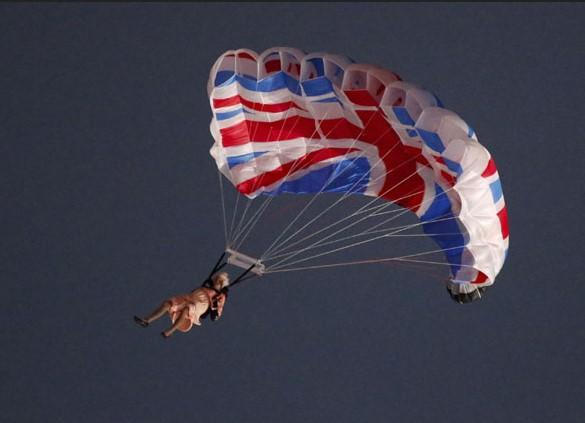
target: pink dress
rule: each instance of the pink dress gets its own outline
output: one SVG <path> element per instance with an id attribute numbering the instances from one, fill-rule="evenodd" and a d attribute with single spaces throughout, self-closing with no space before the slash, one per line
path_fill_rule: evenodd
<path id="1" fill-rule="evenodd" d="M 218 315 L 220 315 L 225 301 L 225 294 L 218 294 L 215 290 L 205 287 L 201 287 L 189 293 L 172 297 L 167 300 L 171 303 L 171 307 L 168 312 L 173 324 L 179 319 L 184 309 L 188 310 L 186 318 L 177 329 L 185 333 L 190 330 L 193 324 L 197 325 L 201 325 L 200 318 L 208 309 L 211 305 L 214 298 L 218 296 Z"/>

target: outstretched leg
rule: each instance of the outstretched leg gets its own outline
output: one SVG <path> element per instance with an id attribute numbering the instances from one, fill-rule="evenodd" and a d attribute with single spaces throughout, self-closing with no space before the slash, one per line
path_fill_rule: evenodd
<path id="1" fill-rule="evenodd" d="M 165 301 L 144 320 L 148 323 L 150 323 L 158 319 L 163 316 L 163 315 L 169 311 L 172 305 L 170 301 Z"/>
<path id="2" fill-rule="evenodd" d="M 137 316 L 134 317 L 135 321 L 140 325 L 144 327 L 148 326 L 152 322 L 156 320 L 168 312 L 171 307 L 170 301 L 166 301 L 162 304 L 147 317 L 143 319 Z"/>
<path id="3" fill-rule="evenodd" d="M 187 308 L 183 309 L 180 315 L 173 324 L 170 328 L 162 332 L 162 336 L 166 338 L 170 337 L 177 329 L 185 323 L 189 321 L 189 320 L 188 316 L 189 312 L 188 306 Z"/>

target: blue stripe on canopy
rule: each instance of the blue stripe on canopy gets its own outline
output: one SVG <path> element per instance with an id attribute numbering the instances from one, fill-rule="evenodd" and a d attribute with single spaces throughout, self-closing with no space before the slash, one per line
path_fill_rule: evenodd
<path id="1" fill-rule="evenodd" d="M 447 157 L 442 157 L 449 170 L 450 170 L 457 173 L 457 175 L 460 175 L 463 171 L 463 170 L 460 164 L 456 162 L 446 158 Z"/>
<path id="2" fill-rule="evenodd" d="M 318 103 L 331 103 L 336 102 L 342 104 L 340 100 L 336 97 L 329 97 L 327 98 L 326 98 L 318 100 L 314 100 L 313 102 Z"/>
<path id="3" fill-rule="evenodd" d="M 402 124 L 407 125 L 413 126 L 415 123 L 405 107 L 393 107 L 392 109 L 394 112 L 397 118 Z"/>
<path id="4" fill-rule="evenodd" d="M 269 92 L 286 88 L 293 93 L 297 95 L 302 95 L 301 89 L 298 80 L 282 71 L 273 74 L 265 78 L 258 80 L 249 76 L 235 74 L 231 71 L 220 71 L 216 73 L 215 84 L 216 87 L 229 85 L 237 82 L 243 87 L 248 90 L 258 92 Z"/>
<path id="5" fill-rule="evenodd" d="M 265 151 L 263 152 L 254 152 L 236 156 L 227 157 L 227 162 L 230 169 L 240 164 L 245 163 L 253 159 L 266 153 Z"/>
<path id="6" fill-rule="evenodd" d="M 269 192 L 265 192 L 266 195 L 277 195 L 283 193 L 313 193 L 320 192 L 325 185 L 323 192 L 339 192 L 362 193 L 366 190 L 370 179 L 370 167 L 368 159 L 363 157 L 355 159 L 347 159 L 311 172 L 300 178 L 285 182 L 281 184 L 274 190 Z"/>
<path id="7" fill-rule="evenodd" d="M 333 86 L 330 80 L 324 77 L 320 77 L 302 82 L 303 89 L 307 96 L 317 96 L 322 95 L 333 92 Z"/>
<path id="8" fill-rule="evenodd" d="M 489 183 L 490 190 L 491 190 L 494 203 L 497 203 L 502 196 L 503 196 L 501 183 L 499 179 L 498 179 L 490 184 Z"/>
<path id="9" fill-rule="evenodd" d="M 216 119 L 219 120 L 226 120 L 244 112 L 243 108 L 239 108 L 228 112 L 220 112 L 216 113 Z"/>
<path id="10" fill-rule="evenodd" d="M 435 184 L 435 196 L 433 201 L 425 213 L 420 219 L 423 224 L 423 231 L 435 241 L 444 252 L 451 267 L 452 274 L 455 276 L 461 267 L 462 255 L 466 240 L 459 226 L 457 219 L 453 214 L 450 201 L 447 195 L 439 185 Z"/>
<path id="11" fill-rule="evenodd" d="M 416 128 L 423 141 L 428 147 L 437 152 L 442 153 L 445 149 L 442 141 L 436 133 Z"/>

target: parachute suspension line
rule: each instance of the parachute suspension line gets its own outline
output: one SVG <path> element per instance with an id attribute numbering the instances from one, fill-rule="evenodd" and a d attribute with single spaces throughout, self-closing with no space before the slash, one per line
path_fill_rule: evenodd
<path id="1" fill-rule="evenodd" d="M 375 211 L 361 219 L 357 223 L 382 214 L 398 214 L 397 216 L 386 220 L 381 223 L 370 228 L 358 235 L 364 235 L 370 233 L 373 229 L 399 217 L 406 213 L 409 209 L 397 209 L 386 212 L 380 213 L 377 211 L 388 207 L 395 204 L 389 202 L 364 210 L 359 210 L 352 214 L 347 216 L 347 219 L 342 219 L 318 231 L 292 243 L 280 249 L 278 252 L 283 253 L 287 250 L 300 243 L 313 237 L 313 236 L 325 231 L 352 217 L 365 214 L 375 209 Z M 400 201 L 425 191 L 418 191 L 395 200 L 396 201 Z M 273 259 L 277 257 L 273 255 L 267 259 Z M 335 234 L 330 235 L 334 236 Z"/>
<path id="2" fill-rule="evenodd" d="M 228 234 L 228 237 L 231 242 L 233 234 L 235 219 L 238 211 L 238 207 L 240 196 L 241 195 L 236 195 L 236 200 L 235 205 L 232 216 L 230 227 Z"/>
<path id="3" fill-rule="evenodd" d="M 266 253 L 266 252 L 270 251 L 274 246 L 290 228 L 294 224 L 316 199 L 317 195 L 311 197 L 309 201 L 299 213 L 295 217 L 288 225 L 276 238 L 268 247 L 261 256 L 262 258 Z M 294 165 L 291 166 L 286 175 L 282 180 L 286 180 L 293 170 L 296 170 Z M 317 124 L 311 136 L 312 137 L 319 132 L 319 127 Z M 341 121 L 338 121 L 331 130 L 335 129 Z M 324 115 L 322 120 L 326 120 L 329 112 Z M 355 144 L 356 140 L 354 139 L 352 146 Z M 323 190 L 324 186 L 320 189 Z"/>
<path id="4" fill-rule="evenodd" d="M 271 197 L 266 198 L 262 205 L 258 209 L 248 224 L 243 227 L 240 231 L 236 231 L 232 240 L 230 244 L 235 244 L 238 238 L 248 229 L 241 241 L 237 244 L 236 249 L 241 246 L 249 234 L 271 202 L 274 198 L 274 196 L 269 196 Z M 291 109 L 289 109 L 284 113 L 283 121 L 286 120 Z M 283 129 L 285 128 L 283 123 L 278 134 L 277 139 L 279 139 Z M 254 139 L 258 126 L 257 126 L 252 134 L 250 139 Z M 266 116 L 270 122 L 270 114 L 266 111 Z M 292 131 L 296 127 L 297 121 L 290 130 Z M 261 183 L 263 176 L 263 174 L 260 178 L 259 183 Z M 240 193 L 238 192 L 235 194 L 239 197 Z M 280 146 L 278 146 L 279 150 L 280 153 Z M 261 98 L 263 102 L 263 99 L 261 94 Z M 244 216 L 242 216 L 242 221 Z"/>
<path id="5" fill-rule="evenodd" d="M 248 198 L 248 203 L 242 215 L 236 228 L 233 228 L 233 218 L 232 221 L 232 227 L 230 230 L 230 239 L 229 244 L 234 245 L 239 237 L 243 234 L 246 229 L 246 225 L 242 226 L 248 210 L 252 203 L 252 199 Z M 273 196 L 271 196 L 259 207 L 254 216 L 249 223 L 252 223 L 252 226 L 249 226 L 249 230 L 244 237 L 238 244 L 240 247 L 270 203 L 273 199 Z M 288 118 L 291 109 L 287 109 L 282 119 L 283 123 L 280 128 L 278 134 L 277 139 L 280 139 L 280 137 L 284 128 L 284 121 Z M 258 131 L 259 126 L 257 125 L 249 138 L 251 141 L 255 139 L 256 132 Z M 269 122 L 272 122 L 270 112 L 265 112 L 262 110 Z M 240 195 L 242 195 L 236 189 L 236 211 Z M 263 93 L 259 92 L 260 97 L 262 104 L 265 104 Z M 297 120 L 290 130 L 292 132 L 298 123 Z M 259 178 L 259 183 L 261 183 L 263 175 Z M 278 145 L 279 151 L 280 154 L 280 145 Z M 254 217 L 258 218 L 254 222 Z M 235 211 L 234 218 L 236 213 Z"/>
<path id="6" fill-rule="evenodd" d="M 420 226 L 426 223 L 438 221 L 434 219 L 427 222 L 420 222 L 405 226 L 405 227 L 388 234 L 379 235 L 373 238 L 354 243 L 331 250 L 327 251 L 286 264 L 283 264 L 302 252 L 320 245 L 321 242 L 329 238 L 327 237 L 320 241 L 318 241 L 310 246 L 300 250 L 300 251 L 280 261 L 269 267 L 269 268 L 280 268 L 306 261 L 319 257 L 341 251 L 349 248 L 378 240 L 403 231 L 415 227 Z M 453 219 L 456 217 L 450 217 L 443 220 Z M 339 233 L 345 229 L 343 228 L 335 233 Z M 403 212 L 405 213 L 410 210 L 406 208 Z"/>
<path id="7" fill-rule="evenodd" d="M 385 258 L 354 261 L 319 265 L 298 267 L 294 268 L 283 268 L 270 270 L 269 267 L 265 272 L 266 274 L 271 273 L 290 272 L 297 271 L 345 266 L 361 264 L 370 264 L 388 262 L 396 261 L 399 262 L 403 262 L 427 264 L 435 265 L 450 266 L 450 264 L 442 262 L 419 260 L 412 260 L 411 257 L 417 257 L 422 255 L 426 255 L 464 247 L 466 245 L 459 245 L 461 246 L 452 247 L 445 249 L 433 250 L 420 253 L 396 257 Z M 460 264 L 461 267 L 473 268 L 475 266 Z"/>
<path id="8" fill-rule="evenodd" d="M 239 220 L 239 221 L 234 231 L 232 240 L 235 241 L 235 237 L 239 234 L 245 221 L 245 218 L 250 207 L 253 201 L 253 200 L 247 197 L 247 203 L 243 213 Z M 264 96 L 262 91 L 258 91 L 262 104 L 266 104 L 264 100 Z M 254 139 L 259 126 L 255 126 L 254 130 L 250 139 L 252 140 Z M 265 112 L 267 118 L 269 122 L 272 122 L 269 112 Z M 285 119 L 287 116 L 285 114 Z M 287 112 L 288 115 L 288 109 Z M 282 126 L 281 129 L 282 131 Z M 239 198 L 239 194 L 238 195 Z"/>
<path id="9" fill-rule="evenodd" d="M 227 221 L 226 216 L 225 199 L 223 183 L 222 175 L 220 170 L 218 168 L 218 175 L 221 197 L 221 203 L 222 209 L 223 223 L 225 242 L 226 247 L 228 244 Z"/>
<path id="10" fill-rule="evenodd" d="M 357 215 L 370 205 L 376 201 L 381 197 L 375 197 L 356 211 L 345 217 L 323 228 L 308 235 L 302 239 L 290 244 L 288 247 L 298 244 L 303 241 L 311 238 Z M 370 214 L 351 223 L 340 230 L 337 231 L 320 240 L 320 241 L 324 241 L 339 233 L 344 231 L 369 218 Z M 383 196 L 397 187 L 416 174 L 419 170 L 415 170 L 412 174 L 402 180 L 380 195 Z M 342 199 L 347 198 L 344 194 L 342 198 L 334 203 L 322 213 L 315 218 L 316 219 L 338 203 Z M 395 204 L 391 202 L 386 202 L 377 210 L 382 210 Z M 418 157 L 418 155 L 402 163 L 393 170 L 395 170 L 409 161 Z M 398 215 L 400 216 L 408 211 L 410 211 L 407 209 Z M 280 248 L 277 252 L 282 252 L 284 248 Z M 387 174 L 391 173 L 391 171 L 382 176 L 386 177 Z M 306 226 L 312 222 L 311 220 Z M 296 232 L 300 232 L 303 228 Z M 282 247 L 285 244 L 281 244 Z"/>
<path id="11" fill-rule="evenodd" d="M 367 207 L 375 202 L 380 200 L 380 195 L 384 195 L 399 185 L 413 175 L 409 175 L 409 176 L 394 186 L 378 196 L 377 196 L 351 214 L 315 232 L 313 232 L 305 237 L 290 244 L 287 248 L 291 246 L 296 245 L 305 240 L 315 236 L 353 217 L 367 212 L 368 211 Z M 389 174 L 398 169 L 407 162 L 416 158 L 417 157 L 412 158 L 386 173 L 374 179 L 372 182 L 377 182 L 379 179 L 384 178 Z M 380 205 L 372 207 L 372 209 L 382 210 L 394 204 L 392 203 L 386 202 Z M 349 196 L 347 192 L 338 200 L 339 201 L 332 204 L 330 208 L 325 210 L 323 214 L 340 202 L 346 200 Z M 317 216 L 318 219 L 321 216 Z M 303 229 L 302 227 L 299 232 Z"/>
<path id="12" fill-rule="evenodd" d="M 424 222 L 419 222 L 398 227 L 391 231 L 382 235 L 367 239 L 358 243 L 351 244 L 340 249 L 344 249 L 363 244 L 383 238 L 389 238 L 398 233 L 410 229 L 432 222 L 437 222 L 455 219 L 457 218 L 453 216 L 446 218 L 437 218 Z M 283 267 L 282 265 L 287 261 L 305 251 L 315 248 L 341 241 L 342 239 L 327 243 L 322 242 L 338 233 L 342 232 L 346 229 L 344 227 L 333 234 L 297 251 L 292 251 L 281 255 L 281 257 L 286 257 L 275 264 L 271 267 Z M 361 235 L 370 235 L 374 233 L 372 230 L 395 219 L 408 212 L 410 209 L 403 209 L 399 214 L 371 227 L 363 233 Z M 308 257 L 300 261 L 306 261 L 317 257 L 321 255 L 329 254 L 340 250 L 339 248 L 316 256 Z M 350 239 L 360 235 L 359 234 L 345 238 Z M 387 228 L 386 230 L 376 231 L 377 232 L 385 232 L 392 228 Z M 275 257 L 272 258 L 264 261 L 274 260 Z M 444 192 L 448 192 L 451 188 Z"/>
<path id="13" fill-rule="evenodd" d="M 311 196 L 310 200 L 307 203 L 303 208 L 280 234 L 276 238 L 269 246 L 264 252 L 261 256 L 264 257 L 264 255 L 268 254 L 275 245 L 294 224 L 304 213 L 313 203 L 321 192 L 328 186 L 331 181 L 331 175 L 328 181 L 322 186 L 319 192 L 315 195 Z M 355 143 L 358 139 L 354 139 L 354 140 L 349 148 L 352 148 Z M 338 121 L 331 130 L 335 129 L 341 121 Z"/>
<path id="14" fill-rule="evenodd" d="M 241 194 L 236 189 L 236 205 L 234 215 L 232 219 L 232 224 L 230 230 L 230 244 L 234 244 L 236 240 L 241 225 L 245 217 L 245 215 L 251 203 L 251 199 L 248 198 L 248 203 L 246 208 L 243 214 L 239 220 L 238 226 L 235 228 L 233 228 L 234 223 L 234 219 L 236 215 L 238 203 Z M 260 126 L 257 125 L 249 138 L 250 141 L 254 140 L 257 131 Z M 264 102 L 263 92 L 259 92 L 260 97 L 262 104 L 266 104 Z M 284 119 L 288 118 L 287 117 L 290 109 L 285 112 Z M 270 115 L 267 111 L 266 116 L 271 123 Z M 283 126 L 281 128 L 281 132 L 283 127 Z"/>
<path id="15" fill-rule="evenodd" d="M 294 261 L 283 266 L 285 262 L 291 259 L 301 253 L 297 253 L 291 256 L 276 263 L 267 269 L 277 269 L 303 262 L 316 258 L 331 254 L 340 251 L 367 243 L 372 242 L 385 237 L 385 235 L 380 235 L 371 239 L 357 242 L 341 247 L 331 250 L 320 253 L 309 257 Z M 301 250 L 304 251 L 305 249 Z"/>
<path id="16" fill-rule="evenodd" d="M 305 210 L 305 208 L 297 217 L 279 236 L 265 252 L 262 257 L 268 256 L 272 253 L 281 250 L 285 244 L 321 217 L 326 214 L 338 204 L 348 198 L 355 187 L 362 181 L 366 174 L 364 174 L 356 181 L 348 191 L 344 192 L 342 196 L 295 232 L 284 240 L 277 244 L 276 243 L 284 234 L 298 219 Z M 379 164 L 398 144 L 397 144 L 375 163 L 372 167 L 373 168 Z M 389 128 L 380 135 L 376 141 L 379 141 L 392 128 Z M 361 150 L 364 152 L 354 158 L 354 161 L 366 154 L 365 150 Z M 319 193 L 320 194 L 324 188 L 333 181 L 328 181 Z M 313 202 L 316 196 L 315 195 L 309 203 L 309 205 Z M 336 177 L 340 176 L 343 172 L 342 170 Z M 381 177 L 377 177 L 373 182 L 377 181 Z M 359 138 L 356 135 L 354 142 Z M 381 175 L 385 177 L 387 175 Z"/>
<path id="17" fill-rule="evenodd" d="M 374 230 L 381 226 L 385 225 L 385 224 L 394 220 L 409 211 L 409 209 L 402 210 L 398 209 L 392 212 L 400 212 L 396 215 L 391 217 L 384 220 L 380 223 L 373 226 L 363 232 L 364 235 L 367 234 L 377 233 L 391 229 L 395 229 L 415 227 L 419 226 L 425 223 L 436 222 L 450 220 L 456 217 L 453 216 L 448 218 L 442 219 L 441 216 L 438 217 L 425 222 L 419 222 L 415 224 L 411 224 L 403 225 L 402 227 L 388 228 L 378 230 Z M 421 205 L 434 200 L 434 198 L 421 201 Z M 446 193 L 454 188 L 450 188 L 444 191 Z M 372 216 L 377 216 L 380 215 L 376 213 Z M 460 233 L 467 233 L 467 231 L 464 231 Z M 431 234 L 425 234 L 428 236 Z"/>
<path id="18" fill-rule="evenodd" d="M 282 255 L 287 257 L 283 259 L 271 266 L 272 268 L 279 267 L 285 267 L 293 263 L 283 264 L 287 261 L 307 250 L 327 245 L 322 241 L 325 241 L 338 233 L 343 232 L 347 228 L 358 222 L 356 221 L 349 225 L 310 245 L 295 252 L 290 252 Z M 359 245 L 380 239 L 389 237 L 405 230 L 421 226 L 426 223 L 451 220 L 456 218 L 453 216 L 444 219 L 438 218 L 433 219 L 426 222 L 419 222 L 399 227 L 395 230 L 391 232 L 371 238 L 365 240 L 358 243 L 351 244 L 341 248 L 344 249 Z M 370 231 L 399 217 L 409 211 L 409 209 L 400 210 L 400 213 L 384 221 L 369 228 L 364 234 L 366 234 Z M 321 255 L 329 254 L 341 250 L 338 248 L 315 256 L 305 258 L 299 261 L 306 261 L 317 257 Z M 270 258 L 263 261 L 269 261 L 274 259 L 274 257 Z M 328 244 L 334 243 L 333 241 Z M 363 218 L 359 220 L 364 220 Z"/>
<path id="19" fill-rule="evenodd" d="M 264 259 L 266 261 L 270 261 L 279 258 L 301 253 L 308 250 L 326 245 L 328 245 L 348 239 L 350 239 L 371 234 L 370 229 L 376 229 L 372 227 L 365 231 L 360 233 L 326 242 L 322 242 L 333 237 L 337 234 L 343 232 L 345 228 L 333 233 L 322 239 L 306 247 L 303 247 L 299 249 L 290 251 L 285 251 L 312 237 L 311 234 L 298 241 L 290 244 L 281 249 L 271 256 Z M 368 215 L 352 223 L 355 223 L 345 229 L 347 229 L 362 221 L 369 219 L 373 215 Z M 398 209 L 392 211 L 395 213 L 399 213 L 398 218 L 402 215 L 404 210 Z M 336 226 L 336 222 L 328 227 L 329 228 Z M 380 224 L 387 223 L 386 220 Z"/>
<path id="20" fill-rule="evenodd" d="M 259 220 L 259 219 L 272 201 L 277 195 L 271 195 L 263 204 L 264 207 L 261 212 L 256 219 L 252 224 L 247 231 L 245 235 L 239 242 L 236 247 L 237 250 L 240 247 L 251 232 L 254 227 Z M 286 180 L 293 170 L 295 170 L 295 166 L 293 164 L 288 171 L 283 180 Z M 299 120 L 298 119 L 289 131 L 289 133 L 293 131 L 297 124 L 298 124 Z M 278 139 L 282 134 L 282 130 L 285 126 L 283 125 L 278 135 Z M 311 134 L 311 138 L 317 133 L 317 129 Z M 324 119 L 328 116 L 328 111 L 325 115 Z M 289 108 L 284 116 L 288 115 Z M 262 176 L 260 180 L 261 182 Z"/>
<path id="21" fill-rule="evenodd" d="M 369 230 L 365 232 L 351 235 L 327 242 L 319 243 L 318 245 L 314 244 L 308 247 L 299 250 L 281 254 L 277 256 L 273 256 L 269 259 L 264 261 L 268 261 L 283 257 L 292 256 L 274 265 L 275 266 L 280 263 L 283 263 L 292 257 L 294 253 L 300 253 L 308 250 L 333 244 L 343 241 L 377 233 L 385 233 L 384 235 L 376 237 L 376 239 L 385 238 L 414 237 L 425 237 L 436 235 L 459 235 L 462 233 L 451 233 L 429 234 L 401 234 L 399 233 L 422 225 L 429 222 L 421 222 L 417 223 L 402 226 L 372 231 Z M 432 222 L 437 222 L 455 219 L 455 217 L 448 217 L 450 218 L 432 220 Z M 373 241 L 373 238 L 369 238 L 364 241 L 366 242 Z M 308 257 L 307 260 L 309 260 L 315 257 Z"/>
<path id="22" fill-rule="evenodd" d="M 394 205 L 394 202 L 388 202 L 369 208 L 367 207 L 380 199 L 380 197 L 376 197 L 367 203 L 354 212 L 335 222 L 298 240 L 279 250 L 281 252 L 301 243 L 342 223 L 354 217 L 368 212 L 372 210 L 380 211 Z M 344 228 L 319 241 L 323 241 L 332 237 L 339 233 L 352 227 L 359 223 L 368 219 L 376 212 L 374 212 L 350 224 Z M 415 172 L 404 179 L 380 195 L 384 195 L 394 189 L 416 173 Z M 394 201 L 397 201 L 407 198 L 418 193 L 412 193 Z M 398 217 L 406 213 L 408 209 L 406 210 L 395 210 L 399 213 Z M 415 159 L 417 157 L 414 157 L 409 160 Z"/>
<path id="23" fill-rule="evenodd" d="M 252 203 L 252 199 L 248 198 L 247 199 L 247 203 L 243 213 L 239 220 L 239 221 L 235 229 L 231 238 L 233 241 L 233 237 L 240 231 L 241 227 L 242 226 L 248 211 Z"/>
<path id="24" fill-rule="evenodd" d="M 407 270 L 422 274 L 434 280 L 445 282 L 448 277 L 448 271 L 446 272 L 444 267 L 431 266 L 427 264 L 402 260 L 396 260 L 394 261 L 389 261 L 378 264 L 380 265 L 395 266 L 408 269 Z"/>
<path id="25" fill-rule="evenodd" d="M 337 205 L 348 198 L 352 189 L 362 180 L 365 175 L 362 176 L 354 185 L 337 200 L 289 237 L 278 245 L 272 252 L 279 252 L 283 250 L 285 244 L 321 217 L 327 213 Z M 317 231 L 312 233 L 304 238 L 296 241 L 285 248 L 288 248 L 314 236 L 352 217 L 363 213 L 365 208 L 370 205 L 379 200 L 379 196 L 374 198 L 356 211 L 350 215 L 343 218 L 336 222 Z M 400 165 L 386 173 L 374 179 L 371 183 L 376 182 L 380 179 L 384 178 L 391 172 L 396 170 L 409 161 L 417 157 L 419 156 L 416 156 L 404 162 Z M 380 210 L 388 207 L 390 203 L 385 203 L 380 206 Z M 376 164 L 380 161 L 387 155 L 391 153 L 393 148 L 382 157 L 379 160 Z"/>
<path id="26" fill-rule="evenodd" d="M 273 270 L 268 270 L 264 273 L 267 274 L 289 272 L 319 269 L 354 265 L 365 264 L 373 264 L 391 262 L 419 263 L 422 264 L 439 265 L 448 266 L 448 263 L 429 261 L 417 260 L 413 260 L 398 258 L 386 258 L 384 259 L 377 259 L 347 262 L 327 264 L 321 265 L 307 266 L 292 268 L 288 268 Z M 468 265 L 461 265 L 461 267 L 473 267 Z"/>
<path id="27" fill-rule="evenodd" d="M 450 235 L 460 235 L 460 233 L 447 233 L 425 234 L 395 234 L 391 231 L 383 237 L 386 238 L 414 238 L 418 237 L 425 238 L 429 236 Z M 360 237 L 371 234 L 356 234 L 332 241 L 326 242 L 318 246 L 310 248 L 316 248 L 334 244 L 343 241 Z M 289 253 L 285 253 L 280 255 L 274 256 L 269 260 L 271 260 L 287 256 L 295 252 L 291 252 Z M 382 230 L 376 232 L 380 233 L 386 230 Z M 411 228 L 405 227 L 404 230 L 410 229 Z"/>
<path id="28" fill-rule="evenodd" d="M 232 242 L 233 245 L 236 250 L 241 246 L 263 214 L 266 210 L 272 199 L 272 197 L 266 198 L 247 224 L 243 227 L 240 233 L 236 236 Z M 238 242 L 238 239 L 243 235 L 244 235 L 242 239 Z"/>
<path id="29" fill-rule="evenodd" d="M 272 256 L 264 261 L 269 261 L 288 256 L 298 252 L 299 253 L 315 248 L 321 247 L 360 237 L 369 236 L 374 234 L 385 233 L 385 238 L 414 237 L 425 237 L 437 235 L 460 235 L 467 232 L 446 233 L 428 234 L 429 233 L 421 234 L 399 234 L 399 232 L 417 227 L 423 223 L 410 224 L 375 230 L 372 229 L 388 222 L 382 222 L 381 224 L 377 224 L 365 231 L 360 233 L 354 234 L 326 242 L 321 242 L 317 245 L 313 245 L 300 249 Z M 453 217 L 449 217 L 449 218 L 437 220 L 432 221 L 436 222 L 453 219 Z"/>
<path id="30" fill-rule="evenodd" d="M 344 193 L 340 198 L 295 232 L 284 240 L 279 243 L 278 242 L 294 224 L 324 191 L 326 187 L 350 168 L 347 167 L 332 178 L 330 177 L 328 181 L 323 185 L 318 193 L 312 197 L 308 203 L 288 226 L 278 236 L 267 250 L 263 253 L 262 257 L 267 256 L 278 250 L 290 240 L 307 227 L 324 215 L 336 205 L 343 201 L 354 188 L 363 178 L 365 174 L 357 181 L 352 186 L 349 191 Z M 363 149 L 361 153 L 354 157 L 353 162 L 362 157 L 367 153 Z M 359 137 L 355 137 L 350 147 L 351 149 Z M 387 132 L 385 132 L 378 138 L 380 139 Z M 338 125 L 339 121 L 334 127 Z"/>
<path id="31" fill-rule="evenodd" d="M 356 215 L 368 213 L 372 212 L 371 215 L 376 216 L 387 214 L 392 214 L 403 210 L 401 209 L 390 210 L 385 212 L 380 212 L 380 210 L 384 210 L 387 206 L 388 202 L 386 201 L 382 203 L 362 210 L 360 208 L 359 212 L 356 212 Z M 396 203 L 395 202 L 403 200 L 417 194 L 424 193 L 424 189 L 423 191 L 414 192 L 393 201 L 392 204 Z M 376 198 L 377 201 L 381 198 Z"/>
<path id="32" fill-rule="evenodd" d="M 393 210 L 385 211 L 377 212 L 379 211 L 375 211 L 369 216 L 373 217 L 384 216 L 384 215 L 393 214 L 397 213 L 400 209 L 397 209 Z M 424 193 L 424 191 L 418 191 L 416 192 L 406 197 L 408 197 L 422 193 Z"/>

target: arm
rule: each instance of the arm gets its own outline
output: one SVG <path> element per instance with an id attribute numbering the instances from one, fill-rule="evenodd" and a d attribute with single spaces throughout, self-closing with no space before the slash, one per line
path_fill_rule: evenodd
<path id="1" fill-rule="evenodd" d="M 218 319 L 222 316 L 224 306 L 227 298 L 225 294 L 221 293 L 221 294 L 217 295 L 215 299 L 214 298 L 215 307 L 214 307 L 217 313 L 217 319 Z"/>

